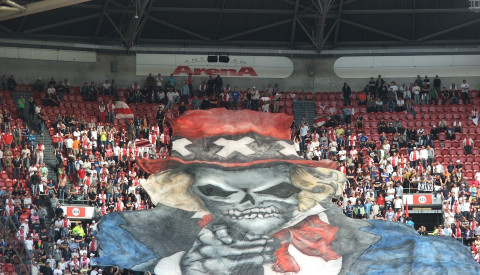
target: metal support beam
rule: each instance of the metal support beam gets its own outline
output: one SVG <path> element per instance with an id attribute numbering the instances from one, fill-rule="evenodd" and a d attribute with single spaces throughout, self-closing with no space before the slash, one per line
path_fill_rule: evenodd
<path id="1" fill-rule="evenodd" d="M 94 13 L 96 14 L 86 15 L 88 16 L 79 17 L 68 20 L 60 21 L 56 23 L 51 24 L 30 29 L 23 31 L 25 34 L 38 32 L 41 31 L 59 27 L 76 23 L 81 22 L 99 17 L 102 14 L 98 13 Z"/>
<path id="2" fill-rule="evenodd" d="M 224 41 L 237 37 L 249 34 L 267 29 L 281 25 L 288 23 L 292 21 L 292 18 L 288 18 L 290 19 L 287 19 L 276 22 L 270 24 L 255 28 L 242 32 L 231 35 L 218 39 L 218 41 Z"/>
<path id="3" fill-rule="evenodd" d="M 105 13 L 105 16 L 112 25 L 117 33 L 118 33 L 123 41 L 126 41 L 126 39 L 123 34 L 120 30 L 116 25 L 109 15 Z"/>
<path id="4" fill-rule="evenodd" d="M 304 10 L 308 10 L 312 12 L 316 12 L 315 10 L 310 7 L 303 4 L 299 4 L 299 7 L 303 9 Z M 291 0 L 281 0 L 284 2 L 292 5 L 296 5 L 296 2 L 295 2 Z"/>
<path id="5" fill-rule="evenodd" d="M 321 18 L 317 19 L 316 34 L 315 40 L 317 45 L 316 48 L 321 50 L 321 46 L 319 46 L 323 44 L 325 30 L 326 22 L 326 16 L 329 12 L 329 8 L 332 2 L 332 0 L 323 0 L 323 8 L 320 4 L 321 10 L 321 14 L 322 14 Z"/>
<path id="6" fill-rule="evenodd" d="M 462 24 L 452 27 L 446 29 L 420 38 L 415 41 L 423 41 L 452 31 L 466 27 L 480 22 L 480 18 L 477 19 L 473 20 L 472 20 Z"/>
<path id="7" fill-rule="evenodd" d="M 336 25 L 334 37 L 334 45 L 335 47 L 338 41 L 339 32 L 341 23 L 343 8 L 344 4 L 344 0 L 340 0 L 339 6 L 338 9 L 338 17 L 336 21 Z"/>
<path id="8" fill-rule="evenodd" d="M 410 39 L 412 42 L 415 38 L 415 13 L 414 11 L 411 16 L 411 24 L 412 26 L 411 31 L 411 35 Z M 416 0 L 413 0 L 412 4 L 413 6 L 412 8 L 415 12 L 416 5 Z"/>
<path id="9" fill-rule="evenodd" d="M 6 0 L 2 2 L 6 3 L 5 4 L 9 5 L 14 8 L 17 8 L 15 9 L 22 11 L 23 13 L 26 9 L 25 7 L 18 4 L 10 0 Z"/>
<path id="10" fill-rule="evenodd" d="M 13 30 L 10 29 L 4 26 L 0 25 L 0 30 L 1 30 L 7 33 L 13 33 Z"/>
<path id="11" fill-rule="evenodd" d="M 294 43 L 295 34 L 296 28 L 297 17 L 299 5 L 299 1 L 301 0 L 296 0 L 295 4 L 293 20 L 292 25 L 291 35 L 290 42 L 290 47 L 293 47 Z"/>
<path id="12" fill-rule="evenodd" d="M 324 38 L 320 45 L 320 49 L 322 49 L 324 45 L 325 45 L 328 40 L 328 39 L 332 33 L 335 29 L 336 29 L 337 23 L 338 25 L 340 20 L 336 20 Z"/>
<path id="13" fill-rule="evenodd" d="M 343 13 L 347 15 L 354 14 L 409 14 L 414 13 L 418 14 L 435 13 L 472 13 L 469 9 L 465 8 L 466 9 L 457 8 L 459 9 L 435 9 L 431 8 L 433 9 L 381 9 L 383 10 L 376 9 L 354 10 L 344 10 Z"/>
<path id="14" fill-rule="evenodd" d="M 144 18 L 145 10 L 147 6 L 151 0 L 133 0 L 134 3 L 135 1 L 136 9 L 136 14 L 130 17 L 130 21 L 128 25 L 124 37 L 125 35 L 125 43 L 128 50 L 131 46 L 132 47 L 138 32 L 138 28 L 142 19 Z"/>
<path id="15" fill-rule="evenodd" d="M 205 41 L 211 41 L 211 39 L 209 38 L 192 31 L 188 30 L 184 28 L 168 22 L 163 20 L 152 16 L 148 16 L 148 19 L 155 22 L 169 27 L 177 30 L 181 31 L 190 35 L 198 38 Z"/>
<path id="16" fill-rule="evenodd" d="M 152 0 L 151 0 L 148 7 L 147 6 L 146 12 L 143 17 L 137 32 L 137 35 L 134 41 L 138 41 L 142 34 L 150 13 L 150 10 L 153 5 L 153 3 L 156 1 Z"/>
<path id="17" fill-rule="evenodd" d="M 16 32 L 19 33 L 21 32 L 25 23 L 27 19 L 26 15 L 25 17 L 22 17 L 22 19 L 20 23 L 17 28 Z"/>
<path id="18" fill-rule="evenodd" d="M 169 12 L 190 13 L 214 13 L 249 14 L 279 14 L 290 15 L 294 12 L 290 9 L 242 9 L 238 8 L 234 9 L 228 8 L 224 9 L 220 8 L 206 8 L 184 7 L 152 7 L 152 12 L 166 12 L 171 13 Z"/>
<path id="19" fill-rule="evenodd" d="M 408 42 L 409 40 L 403 37 L 402 37 L 386 32 L 370 27 L 354 22 L 345 19 L 341 19 L 341 22 L 347 24 L 363 29 L 376 33 L 404 42 Z"/>
<path id="20" fill-rule="evenodd" d="M 5 12 L 3 11 L 17 12 L 18 10 L 17 8 L 4 6 L 0 6 L 0 11 L 1 11 Z"/>
<path id="21" fill-rule="evenodd" d="M 216 40 L 217 38 L 218 32 L 222 18 L 226 0 L 223 0 L 222 3 L 221 11 L 219 17 L 213 38 L 213 40 Z"/>
<path id="22" fill-rule="evenodd" d="M 356 0 L 347 0 L 342 3 L 336 4 L 331 7 L 332 10 L 341 7 L 339 6 L 344 6 L 354 2 L 356 2 Z"/>
<path id="23" fill-rule="evenodd" d="M 15 11 L 7 11 L 0 13 L 0 21 L 3 21 L 19 17 L 25 16 L 50 10 L 56 9 L 73 5 L 80 3 L 91 1 L 92 0 L 45 0 L 41 1 L 35 2 L 25 5 L 26 10 L 24 12 L 19 10 Z"/>
<path id="24" fill-rule="evenodd" d="M 318 47 L 317 42 L 314 37 L 310 34 L 308 30 L 300 20 L 300 19 L 297 18 L 298 23 L 303 30 L 307 36 L 311 41 L 313 45 L 317 50 L 318 53 L 321 50 Z"/>
<path id="25" fill-rule="evenodd" d="M 99 20 L 97 24 L 97 27 L 94 34 L 94 40 L 97 40 L 99 33 L 103 24 L 104 19 L 105 17 L 105 13 L 108 6 L 110 2 L 110 0 L 106 0 L 103 6 L 101 15 Z"/>

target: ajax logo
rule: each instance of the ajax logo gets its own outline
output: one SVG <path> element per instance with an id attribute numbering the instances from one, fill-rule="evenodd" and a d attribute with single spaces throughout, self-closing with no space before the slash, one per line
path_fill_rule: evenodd
<path id="1" fill-rule="evenodd" d="M 73 208 L 72 210 L 72 214 L 75 216 L 79 216 L 80 214 L 80 209 L 78 208 Z"/>
<path id="2" fill-rule="evenodd" d="M 425 196 L 419 196 L 418 199 L 419 203 L 423 204 L 426 203 L 427 199 Z"/>

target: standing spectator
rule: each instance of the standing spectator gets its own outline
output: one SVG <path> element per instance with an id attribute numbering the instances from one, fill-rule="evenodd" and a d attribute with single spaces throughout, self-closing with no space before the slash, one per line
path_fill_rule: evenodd
<path id="1" fill-rule="evenodd" d="M 433 87 L 436 91 L 439 96 L 440 94 L 441 84 L 441 80 L 438 75 L 436 75 L 433 82 Z"/>
<path id="2" fill-rule="evenodd" d="M 207 89 L 207 85 L 205 81 L 203 81 L 199 86 L 198 91 L 198 95 L 196 95 L 200 98 L 203 98 L 206 94 Z"/>
<path id="3" fill-rule="evenodd" d="M 171 87 L 168 87 L 167 90 L 168 90 L 166 96 L 168 101 L 166 107 L 165 105 L 165 109 L 170 110 L 172 110 L 175 102 L 174 99 L 174 92 L 173 92 Z"/>
<path id="4" fill-rule="evenodd" d="M 378 78 L 377 78 L 375 83 L 376 89 L 376 93 L 377 97 L 379 97 L 383 86 L 384 86 L 385 82 L 380 74 L 379 76 L 378 74 Z"/>
<path id="5" fill-rule="evenodd" d="M 25 101 L 24 97 L 22 96 L 21 95 L 17 101 L 18 110 L 19 118 L 24 119 L 25 119 L 24 117 Z"/>
<path id="6" fill-rule="evenodd" d="M 187 105 L 189 104 L 189 100 L 188 99 L 190 91 L 189 84 L 188 86 L 187 81 L 183 81 L 183 86 L 181 88 L 181 98 L 182 102 L 183 102 Z"/>
<path id="7" fill-rule="evenodd" d="M 163 78 L 160 72 L 157 76 L 156 81 L 155 91 L 158 93 L 159 91 L 163 90 Z"/>
<path id="8" fill-rule="evenodd" d="M 20 159 L 18 154 L 16 154 L 14 159 L 12 161 L 12 165 L 14 170 L 13 173 L 13 178 L 19 180 L 20 180 L 21 176 L 22 163 L 21 159 Z"/>
<path id="9" fill-rule="evenodd" d="M 216 79 L 215 77 L 215 95 L 218 96 L 219 96 L 222 90 L 223 82 L 222 77 L 221 79 L 220 75 L 217 75 Z"/>
<path id="10" fill-rule="evenodd" d="M 420 160 L 423 167 L 426 168 L 428 163 L 428 150 L 424 147 L 426 146 L 422 145 L 421 149 L 419 153 L 420 153 Z"/>
<path id="11" fill-rule="evenodd" d="M 102 123 L 106 123 L 106 107 L 103 101 L 104 100 L 102 100 L 99 105 L 99 121 Z"/>
<path id="12" fill-rule="evenodd" d="M 252 88 L 251 104 L 252 110 L 258 111 L 259 102 L 260 96 L 258 89 L 254 86 Z"/>
<path id="13" fill-rule="evenodd" d="M 189 89 L 189 93 L 190 97 L 193 97 L 194 96 L 193 79 L 193 74 L 191 73 L 190 72 L 187 78 L 187 82 Z"/>
<path id="14" fill-rule="evenodd" d="M 237 86 L 234 86 L 234 89 L 231 94 L 233 99 L 233 108 L 236 110 L 238 110 L 238 103 L 240 96 L 240 90 L 239 92 Z"/>
<path id="15" fill-rule="evenodd" d="M 15 90 L 17 84 L 15 80 L 13 75 L 11 75 L 7 80 L 7 82 L 8 90 L 13 91 Z"/>
<path id="16" fill-rule="evenodd" d="M 149 94 L 153 92 L 156 84 L 156 81 L 152 74 L 150 73 L 146 80 L 146 88 Z"/>
<path id="17" fill-rule="evenodd" d="M 104 82 L 102 90 L 102 95 L 106 95 L 104 94 L 110 95 L 112 94 L 111 90 L 112 88 L 111 84 L 108 79 Z"/>
<path id="18" fill-rule="evenodd" d="M 413 147 L 413 149 L 410 153 L 409 158 L 410 163 L 410 167 L 417 167 L 419 158 L 420 158 L 420 154 L 418 150 L 417 151 L 417 147 Z"/>
<path id="19" fill-rule="evenodd" d="M 37 77 L 39 78 L 35 81 L 34 86 L 34 92 L 43 92 L 45 87 L 45 83 L 42 79 L 41 77 Z"/>
<path id="20" fill-rule="evenodd" d="M 173 74 L 173 72 L 168 79 L 167 82 L 168 83 L 167 86 L 169 86 L 173 89 L 174 89 L 176 84 L 176 80 Z"/>
<path id="21" fill-rule="evenodd" d="M 465 79 L 464 78 L 462 85 L 461 83 L 461 88 L 462 94 L 461 92 L 463 104 L 470 104 L 469 92 L 470 88 L 469 84 L 467 83 Z"/>
<path id="22" fill-rule="evenodd" d="M 342 88 L 343 96 L 344 105 L 347 106 L 351 105 L 351 88 L 345 82 Z"/>
<path id="23" fill-rule="evenodd" d="M 472 154 L 472 149 L 474 142 L 472 138 L 467 134 L 465 138 L 464 137 L 463 142 L 465 154 Z"/>
<path id="24" fill-rule="evenodd" d="M 209 75 L 209 78 L 207 82 L 206 90 L 206 94 L 209 99 L 212 95 L 214 91 L 215 85 L 215 79 L 213 79 L 212 75 Z"/>
<path id="25" fill-rule="evenodd" d="M 108 119 L 107 123 L 114 123 L 115 113 L 115 106 L 112 101 L 113 100 L 109 100 L 109 103 L 107 105 Z"/>
<path id="26" fill-rule="evenodd" d="M 305 140 L 309 130 L 309 127 L 303 122 L 300 128 L 300 134 L 301 140 L 300 149 L 302 152 L 305 151 L 306 147 L 305 144 Z"/>

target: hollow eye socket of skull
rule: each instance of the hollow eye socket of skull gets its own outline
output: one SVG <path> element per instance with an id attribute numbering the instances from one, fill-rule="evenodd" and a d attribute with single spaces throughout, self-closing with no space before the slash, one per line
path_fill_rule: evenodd
<path id="1" fill-rule="evenodd" d="M 291 182 L 288 172 L 284 169 L 277 169 L 274 167 L 269 169 L 261 168 L 237 171 L 228 171 L 211 168 L 207 168 L 200 171 L 197 170 L 195 174 L 195 186 L 202 195 L 209 196 L 227 197 L 237 192 L 246 193 L 254 193 L 262 195 L 269 195 L 280 198 L 288 198 L 299 193 L 300 189 L 296 188 Z"/>

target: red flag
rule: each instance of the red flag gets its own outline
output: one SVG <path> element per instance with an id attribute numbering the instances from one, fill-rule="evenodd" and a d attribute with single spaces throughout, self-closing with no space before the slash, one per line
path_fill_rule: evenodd
<path id="1" fill-rule="evenodd" d="M 408 198 L 405 202 L 405 215 L 408 219 L 409 216 L 408 203 Z"/>

